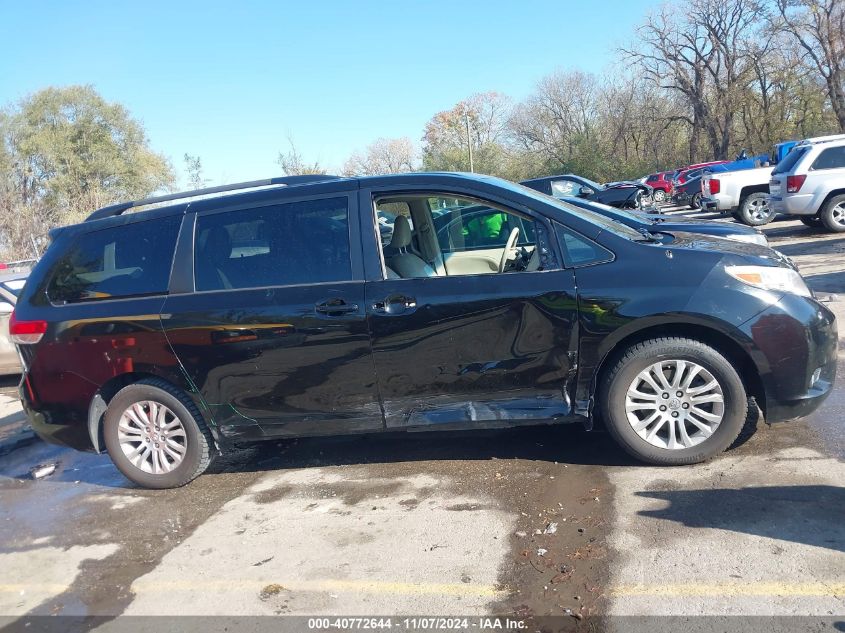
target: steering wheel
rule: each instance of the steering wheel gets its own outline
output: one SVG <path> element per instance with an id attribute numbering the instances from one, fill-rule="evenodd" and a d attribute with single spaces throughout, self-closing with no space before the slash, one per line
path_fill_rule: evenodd
<path id="1" fill-rule="evenodd" d="M 514 227 L 510 233 L 500 260 L 498 271 L 500 273 L 504 272 L 508 261 L 510 252 L 514 249 L 519 236 L 519 227 Z"/>

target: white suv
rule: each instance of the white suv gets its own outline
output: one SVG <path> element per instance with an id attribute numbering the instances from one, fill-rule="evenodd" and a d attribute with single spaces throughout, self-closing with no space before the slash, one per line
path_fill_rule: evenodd
<path id="1" fill-rule="evenodd" d="M 769 184 L 770 204 L 773 212 L 800 216 L 801 221 L 810 226 L 822 226 L 833 232 L 845 232 L 845 134 L 808 139 L 795 146 L 773 171 Z"/>

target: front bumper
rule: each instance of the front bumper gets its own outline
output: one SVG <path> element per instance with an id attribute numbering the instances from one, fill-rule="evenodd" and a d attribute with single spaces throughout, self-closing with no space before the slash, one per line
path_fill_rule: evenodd
<path id="1" fill-rule="evenodd" d="M 758 369 L 765 396 L 761 404 L 767 422 L 782 422 L 806 416 L 816 410 L 832 391 L 836 373 L 838 345 L 838 335 L 835 315 L 826 307 L 815 300 L 786 294 L 780 301 L 744 324 L 741 329 L 753 340 L 752 357 Z"/>

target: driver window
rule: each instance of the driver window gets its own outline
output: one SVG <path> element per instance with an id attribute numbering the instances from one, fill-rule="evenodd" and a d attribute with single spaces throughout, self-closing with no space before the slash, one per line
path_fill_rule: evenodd
<path id="1" fill-rule="evenodd" d="M 391 242 L 382 245 L 387 278 L 406 278 L 507 273 L 548 269 L 554 264 L 543 224 L 530 217 L 474 200 L 447 195 L 434 196 L 430 195 L 403 196 L 402 202 L 408 205 L 408 222 L 397 220 L 403 226 L 390 226 Z M 399 200 L 395 196 L 376 202 L 376 210 L 380 217 L 387 204 L 395 206 Z"/>

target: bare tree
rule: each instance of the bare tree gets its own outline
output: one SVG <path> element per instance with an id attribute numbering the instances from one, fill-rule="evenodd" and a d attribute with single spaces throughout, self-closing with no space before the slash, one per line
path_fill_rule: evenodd
<path id="1" fill-rule="evenodd" d="M 385 174 L 415 171 L 416 153 L 412 140 L 406 137 L 391 139 L 381 137 L 366 147 L 363 153 L 355 152 L 351 155 L 344 165 L 342 173 L 349 176 Z"/>
<path id="2" fill-rule="evenodd" d="M 296 146 L 292 137 L 289 135 L 287 140 L 290 148 L 287 152 L 279 152 L 277 162 L 280 166 L 284 174 L 289 176 L 311 174 L 324 174 L 328 172 L 317 160 L 312 163 L 305 161 Z"/>
<path id="3" fill-rule="evenodd" d="M 776 0 L 778 15 L 775 25 L 793 37 L 800 45 L 812 65 L 821 75 L 825 83 L 830 102 L 838 122 L 840 131 L 845 132 L 845 3 L 841 0 Z"/>
<path id="4" fill-rule="evenodd" d="M 193 190 L 202 189 L 209 181 L 203 177 L 203 170 L 201 160 L 199 156 L 193 156 L 185 152 L 184 159 L 188 176 L 188 185 Z"/>
<path id="5" fill-rule="evenodd" d="M 688 113 L 678 116 L 691 128 L 689 159 L 695 161 L 703 135 L 709 146 L 709 156 L 726 159 L 733 140 L 735 118 L 744 92 L 753 76 L 753 57 L 747 45 L 756 40 L 760 13 L 765 10 L 758 0 L 693 0 L 682 18 L 666 4 L 638 29 L 640 45 L 622 51 L 651 85 L 682 95 L 688 107 Z"/>
<path id="6" fill-rule="evenodd" d="M 473 95 L 457 104 L 451 109 L 438 113 L 427 122 L 423 138 L 423 163 L 426 169 L 435 169 L 497 173 L 507 153 L 506 144 L 508 130 L 507 123 L 511 105 L 508 97 L 499 93 L 489 92 Z"/>

